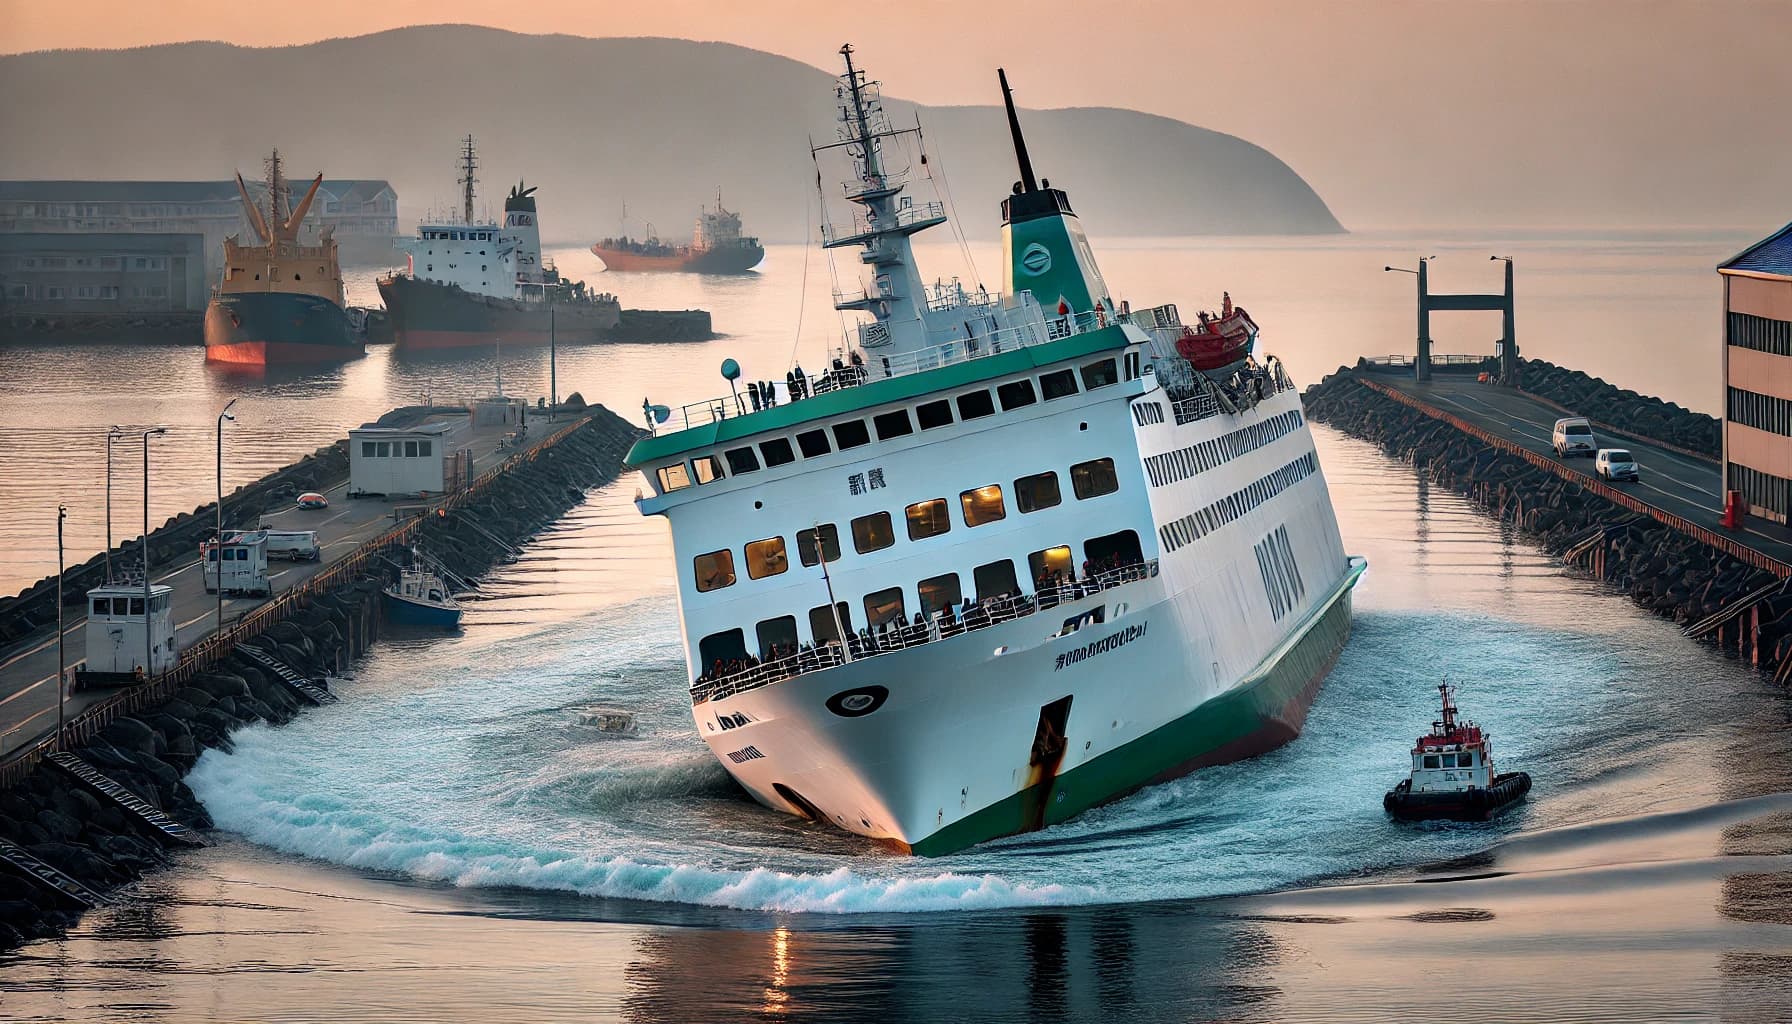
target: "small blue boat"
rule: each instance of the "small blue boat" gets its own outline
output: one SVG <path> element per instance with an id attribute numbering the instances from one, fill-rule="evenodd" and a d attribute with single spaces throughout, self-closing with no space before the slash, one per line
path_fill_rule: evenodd
<path id="1" fill-rule="evenodd" d="M 410 568 L 401 570 L 399 579 L 383 589 L 387 621 L 395 624 L 450 629 L 458 628 L 463 610 L 453 598 L 447 586 L 439 576 L 426 570 Z"/>

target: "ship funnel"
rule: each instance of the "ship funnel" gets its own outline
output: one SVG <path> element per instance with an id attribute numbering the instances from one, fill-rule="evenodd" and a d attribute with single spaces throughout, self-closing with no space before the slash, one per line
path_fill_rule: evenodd
<path id="1" fill-rule="evenodd" d="M 535 196 L 536 188 L 519 181 L 506 198 L 504 223 L 499 238 L 500 245 L 512 246 L 517 276 L 523 282 L 534 284 L 545 283 Z"/>
<path id="2" fill-rule="evenodd" d="M 1021 176 L 1014 192 L 1002 201 L 1002 236 L 1004 255 L 1004 292 L 1031 291 L 1040 306 L 1048 312 L 1086 313 L 1100 307 L 1111 314 L 1115 307 L 1066 192 L 1036 180 L 1004 69 L 997 70 Z"/>

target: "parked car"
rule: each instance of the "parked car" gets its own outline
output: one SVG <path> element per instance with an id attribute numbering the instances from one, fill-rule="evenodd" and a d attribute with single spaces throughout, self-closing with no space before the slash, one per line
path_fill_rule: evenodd
<path id="1" fill-rule="evenodd" d="M 1555 423 L 1552 435 L 1552 444 L 1557 457 L 1564 458 L 1575 455 L 1595 456 L 1598 449 L 1589 420 L 1583 417 L 1559 418 Z"/>
<path id="2" fill-rule="evenodd" d="M 298 508 L 312 510 L 328 508 L 328 500 L 322 493 L 314 492 L 307 492 L 300 495 L 297 500 Z"/>
<path id="3" fill-rule="evenodd" d="M 314 561 L 320 559 L 321 549 L 315 531 L 286 531 L 264 528 L 267 538 L 267 554 L 269 559 L 282 558 L 293 561 Z"/>
<path id="4" fill-rule="evenodd" d="M 1595 468 L 1596 474 L 1608 480 L 1624 480 L 1635 481 L 1639 479 L 1638 466 L 1629 450 L 1620 449 L 1600 449 L 1597 454 Z"/>

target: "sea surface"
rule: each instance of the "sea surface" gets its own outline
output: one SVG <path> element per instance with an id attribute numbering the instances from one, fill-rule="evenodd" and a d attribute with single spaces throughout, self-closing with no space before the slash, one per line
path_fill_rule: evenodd
<path id="1" fill-rule="evenodd" d="M 768 812 L 742 797 L 692 729 L 664 524 L 635 514 L 633 479 L 604 486 L 479 585 L 460 636 L 389 639 L 338 685 L 347 699 L 280 728 L 239 732 L 234 753 L 208 752 L 188 780 L 219 823 L 218 843 L 139 883 L 129 904 L 88 915 L 68 938 L 35 943 L 0 963 L 0 1018 L 24 1020 L 1143 1020 L 1316 1021 L 1463 1016 L 1484 1020 L 1784 1020 L 1792 1010 L 1792 701 L 1759 675 L 1558 563 L 1370 445 L 1314 429 L 1348 549 L 1368 557 L 1353 637 L 1297 740 L 1268 755 L 1154 787 L 1052 829 L 929 861 L 891 856 L 835 831 Z M 165 451 L 170 510 L 209 491 L 211 406 L 244 394 L 230 438 L 246 478 L 415 396 L 484 391 L 496 359 L 412 364 L 382 350 L 342 370 L 288 380 L 225 378 L 182 349 L 92 348 L 69 353 L 5 349 L 0 418 L 10 438 L 32 434 L 24 407 L 76 409 L 90 430 L 112 418 L 185 419 Z M 1741 243 L 1717 238 L 1500 239 L 1498 254 L 1520 257 L 1520 346 L 1703 409 L 1715 407 L 1716 262 Z M 1484 260 L 1493 243 L 1357 239 L 1212 241 L 1100 247 L 1110 284 L 1142 304 L 1231 293 L 1265 324 L 1266 345 L 1307 382 L 1364 351 L 1399 350 L 1410 323 L 1411 284 L 1379 269 L 1404 254 Z M 717 392 L 725 355 L 768 377 L 828 343 L 827 265 L 813 256 L 803 303 L 801 250 L 776 248 L 763 275 L 740 279 L 593 277 L 638 307 L 709 307 L 728 338 L 690 346 L 606 346 L 562 352 L 559 384 L 629 415 L 644 395 L 674 406 Z M 1537 780 L 1528 803 L 1490 825 L 1397 826 L 1380 809 L 1446 677 L 1495 739 L 1498 764 Z M 17 441 L 2 448 L 0 530 L 21 530 L 14 514 L 70 487 L 79 448 Z M 641 724 L 638 738 L 608 738 L 576 724 L 580 708 L 625 707 Z M 545 354 L 504 353 L 506 392 L 544 391 Z M 25 533 L 0 533 L 7 567 L 28 578 Z M 1466 291 L 1498 284 L 1492 263 L 1439 283 Z M 1488 351 L 1464 334 L 1438 348 Z"/>

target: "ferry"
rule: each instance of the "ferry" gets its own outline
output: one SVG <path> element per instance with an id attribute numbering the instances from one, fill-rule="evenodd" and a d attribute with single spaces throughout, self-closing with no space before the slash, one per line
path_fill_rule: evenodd
<path id="1" fill-rule="evenodd" d="M 406 269 L 385 275 L 377 281 L 396 347 L 403 352 L 499 345 L 546 345 L 553 341 L 587 343 L 603 340 L 620 325 L 621 309 L 615 296 L 588 290 L 584 282 L 564 280 L 551 259 L 542 256 L 535 188 L 520 182 L 506 196 L 504 224 L 476 221 L 474 208 L 477 160 L 473 137 L 465 138 L 461 156 L 462 220 L 421 223 L 416 237 L 395 243 L 406 255 Z"/>
<path id="2" fill-rule="evenodd" d="M 863 315 L 825 371 L 750 383 L 751 405 L 735 395 L 682 406 L 645 405 L 652 435 L 638 440 L 627 459 L 646 479 L 639 510 L 669 520 L 695 727 L 720 762 L 758 802 L 919 855 L 947 854 L 993 838 L 1050 826 L 1151 783 L 1269 750 L 1292 739 L 1350 632 L 1352 590 L 1366 563 L 1347 555 L 1297 390 L 1277 360 L 1241 359 L 1222 380 L 1198 371 L 1176 352 L 1183 328 L 1174 305 L 1136 311 L 1114 300 L 1066 193 L 1035 177 L 1004 74 L 1000 78 L 1021 178 L 1003 202 L 1004 285 L 998 295 L 952 282 L 924 286 L 910 237 L 947 221 L 942 203 L 915 201 L 896 141 L 919 127 L 895 127 L 848 45 L 837 85 L 839 136 L 815 152 L 853 162 L 841 199 L 855 214 L 821 229 L 823 248 L 854 252 L 868 278 L 835 305 Z"/>
<path id="3" fill-rule="evenodd" d="M 205 312 L 203 331 L 207 362 L 256 366 L 325 363 L 353 359 L 364 354 L 364 345 L 347 312 L 337 244 L 329 227 L 324 228 L 317 245 L 303 245 L 298 240 L 301 227 L 323 182 L 322 173 L 317 174 L 299 204 L 293 207 L 279 152 L 275 150 L 266 163 L 268 206 L 264 211 L 251 197 L 240 172 L 236 177 L 245 215 L 260 244 L 243 245 L 235 234 L 223 240 L 224 270 Z"/>
<path id="4" fill-rule="evenodd" d="M 1531 778 L 1524 772 L 1498 774 L 1494 766 L 1491 737 L 1472 721 L 1458 720 L 1453 687 L 1446 682 L 1438 686 L 1442 701 L 1442 717 L 1432 723 L 1432 731 L 1419 737 L 1411 753 L 1411 773 L 1384 796 L 1384 809 L 1392 816 L 1406 820 L 1435 820 L 1482 821 L 1524 798 L 1531 788 Z"/>

